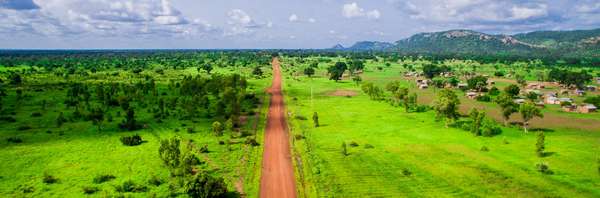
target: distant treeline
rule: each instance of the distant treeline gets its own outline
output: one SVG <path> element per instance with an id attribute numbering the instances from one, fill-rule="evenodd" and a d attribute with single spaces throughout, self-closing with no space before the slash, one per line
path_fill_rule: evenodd
<path id="1" fill-rule="evenodd" d="M 197 66 L 205 64 L 220 64 L 214 66 L 247 66 L 251 63 L 256 62 L 263 64 L 268 64 L 272 56 L 280 55 L 305 58 L 313 56 L 332 57 L 345 57 L 351 59 L 373 60 L 379 57 L 391 61 L 408 58 L 419 58 L 434 61 L 441 61 L 451 59 L 473 60 L 482 63 L 510 63 L 524 61 L 540 60 L 546 66 L 600 67 L 600 57 L 583 55 L 575 57 L 566 57 L 549 51 L 538 54 L 518 54 L 501 52 L 493 54 L 440 53 L 426 53 L 379 51 L 348 51 L 315 49 L 311 50 L 300 49 L 296 50 L 284 50 L 268 49 L 266 50 L 0 50 L 0 65 L 9 67 L 22 65 L 48 68 L 59 67 L 69 68 L 74 67 L 94 68 L 98 69 L 105 68 L 143 68 L 151 63 L 169 67 L 178 68 Z M 228 59 L 222 59 L 223 55 L 227 55 Z"/>

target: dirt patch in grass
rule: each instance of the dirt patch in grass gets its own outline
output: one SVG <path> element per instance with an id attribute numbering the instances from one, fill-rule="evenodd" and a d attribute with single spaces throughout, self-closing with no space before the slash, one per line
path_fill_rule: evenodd
<path id="1" fill-rule="evenodd" d="M 327 95 L 330 96 L 343 96 L 345 97 L 350 96 L 354 96 L 358 95 L 357 91 L 349 90 L 334 90 L 336 91 L 328 92 Z"/>

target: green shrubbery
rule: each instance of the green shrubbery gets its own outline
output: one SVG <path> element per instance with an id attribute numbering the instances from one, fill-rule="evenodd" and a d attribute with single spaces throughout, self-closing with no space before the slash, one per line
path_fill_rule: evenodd
<path id="1" fill-rule="evenodd" d="M 116 178 L 115 176 L 108 174 L 101 174 L 103 175 L 98 175 L 93 179 L 93 183 L 100 184 L 106 182 L 107 182 Z"/>
<path id="2" fill-rule="evenodd" d="M 140 137 L 137 133 L 136 135 L 130 136 L 124 136 L 120 138 L 120 142 L 121 141 L 123 145 L 130 146 L 134 146 L 139 145 L 143 143 L 141 136 Z"/>

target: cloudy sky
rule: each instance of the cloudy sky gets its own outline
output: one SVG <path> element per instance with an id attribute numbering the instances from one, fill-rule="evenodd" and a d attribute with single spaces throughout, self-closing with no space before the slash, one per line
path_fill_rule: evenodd
<path id="1" fill-rule="evenodd" d="M 540 30 L 566 30 L 600 28 L 600 0 L 446 0 L 232 0 L 0 0 L 0 48 L 201 48 L 327 48 L 339 43 L 347 46 L 357 41 L 367 40 L 376 41 L 396 41 L 416 33 L 457 29 L 470 29 L 491 33 L 508 34 Z"/>

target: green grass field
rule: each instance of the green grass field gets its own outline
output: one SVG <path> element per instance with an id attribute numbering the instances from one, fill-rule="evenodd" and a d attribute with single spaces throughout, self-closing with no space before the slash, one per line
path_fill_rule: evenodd
<path id="1" fill-rule="evenodd" d="M 117 125 L 123 118 L 124 112 L 120 112 L 121 116 L 116 115 L 120 108 L 109 111 L 114 118 L 113 122 L 105 121 L 100 132 L 91 122 L 81 121 L 69 122 L 60 127 L 56 126 L 56 118 L 61 110 L 65 112 L 68 118 L 73 108 L 67 109 L 62 102 L 66 96 L 64 89 L 47 89 L 41 92 L 34 92 L 35 84 L 46 82 L 64 82 L 68 80 L 79 80 L 89 82 L 133 82 L 137 77 L 127 76 L 108 77 L 103 73 L 98 73 L 84 79 L 79 78 L 67 79 L 41 75 L 28 77 L 24 100 L 18 108 L 8 107 L 7 111 L 14 111 L 17 122 L 13 123 L 3 122 L 0 131 L 0 186 L 0 197 L 81 197 L 85 195 L 82 189 L 86 187 L 95 187 L 100 190 L 91 196 L 104 197 L 122 196 L 149 197 L 166 197 L 171 196 L 169 171 L 159 157 L 158 149 L 160 140 L 177 136 L 181 137 L 183 148 L 190 142 L 196 147 L 208 145 L 209 153 L 197 153 L 200 160 L 206 162 L 198 168 L 207 170 L 212 174 L 222 177 L 230 190 L 256 197 L 258 192 L 262 154 L 262 146 L 253 147 L 243 143 L 244 139 L 228 133 L 220 137 L 215 136 L 211 131 L 212 120 L 207 118 L 198 118 L 191 120 L 180 120 L 176 117 L 171 117 L 158 124 L 148 108 L 139 107 L 135 117 L 140 122 L 146 124 L 146 128 L 131 132 L 126 132 L 118 129 Z M 268 105 L 261 105 L 255 110 L 261 113 L 259 117 L 249 116 L 243 130 L 255 133 L 256 138 L 261 146 Z M 167 87 L 169 79 L 197 73 L 193 67 L 186 70 L 166 70 L 164 75 L 156 81 L 160 92 L 171 92 Z M 250 91 L 255 93 L 264 101 L 269 101 L 268 95 L 262 91 L 271 84 L 267 74 L 263 79 L 249 79 Z M 115 187 L 128 180 L 147 187 L 146 192 L 136 193 L 117 193 Z M 118 138 L 134 134 L 139 134 L 145 142 L 137 146 L 124 146 Z M 97 175 L 111 174 L 117 178 L 97 185 L 92 181 Z M 15 104 L 15 89 L 9 89 L 3 103 Z M 47 184 L 42 181 L 45 174 L 51 175 L 59 180 L 53 184 Z M 157 177 L 164 182 L 158 186 L 149 184 L 149 179 Z M 238 70 L 217 69 L 218 73 L 247 72 Z M 19 137 L 23 143 L 11 143 L 6 140 L 12 137 Z M 47 100 L 47 110 L 41 110 L 41 100 Z M 31 112 L 40 112 L 42 117 L 32 117 Z M 17 130 L 24 125 L 32 127 L 26 130 Z M 187 128 L 193 128 L 193 133 L 188 133 Z M 218 141 L 225 141 L 225 145 L 220 145 Z"/>
<path id="2" fill-rule="evenodd" d="M 317 76 L 311 79 L 297 75 L 284 79 L 286 99 L 292 133 L 305 138 L 294 138 L 295 161 L 298 171 L 298 185 L 302 194 L 311 197 L 483 197 L 600 197 L 600 174 L 598 168 L 600 148 L 600 134 L 597 128 L 591 131 L 557 127 L 546 129 L 546 157 L 537 157 L 535 152 L 536 132 L 526 134 L 518 127 L 503 127 L 502 134 L 492 137 L 475 137 L 469 132 L 454 128 L 445 128 L 443 122 L 435 122 L 435 112 L 406 113 L 403 108 L 393 107 L 385 101 L 372 101 L 348 78 L 337 84 L 321 76 L 326 64 L 322 64 Z M 383 87 L 388 81 L 399 79 L 401 68 L 395 64 L 381 72 L 373 69 L 373 65 L 367 64 L 366 72 L 362 75 L 363 81 L 371 81 Z M 536 163 L 545 162 L 555 174 L 549 175 L 536 171 Z M 357 96 L 350 97 L 330 95 L 335 90 L 351 90 L 357 92 Z M 342 155 L 342 142 L 349 144 L 356 141 L 358 147 L 348 146 L 349 156 Z M 321 127 L 313 128 L 311 117 L 314 112 L 318 112 Z M 578 116 L 595 120 L 600 116 L 596 113 Z M 291 59 L 285 59 L 283 66 L 290 68 Z M 482 151 L 481 147 L 487 147 L 490 151 Z M 557 114 L 559 110 L 546 110 Z M 407 86 L 413 82 L 402 82 Z M 490 109 L 496 105 L 488 103 Z M 420 97 L 426 93 L 419 92 Z"/>

